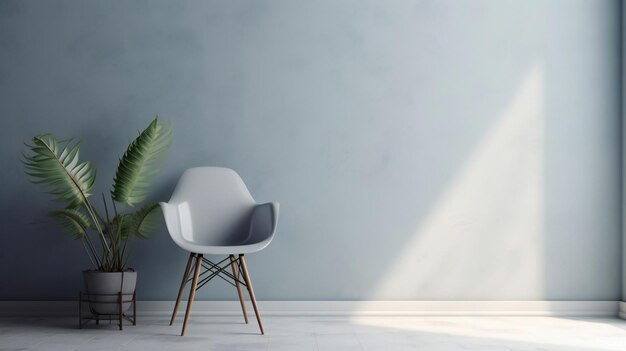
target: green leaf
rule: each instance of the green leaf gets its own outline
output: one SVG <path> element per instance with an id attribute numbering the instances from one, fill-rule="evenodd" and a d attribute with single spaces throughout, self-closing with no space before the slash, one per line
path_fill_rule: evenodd
<path id="1" fill-rule="evenodd" d="M 26 144 L 32 153 L 23 155 L 23 163 L 27 174 L 31 176 L 33 183 L 47 185 L 49 194 L 55 195 L 55 199 L 65 203 L 67 208 L 75 208 L 85 202 L 94 183 L 96 176 L 90 162 L 79 162 L 79 155 L 80 143 L 74 143 L 70 140 L 61 143 L 50 133 L 33 137 L 32 144 Z"/>
<path id="2" fill-rule="evenodd" d="M 149 203 L 146 204 L 135 212 L 129 215 L 126 226 L 127 236 L 134 235 L 140 238 L 144 239 L 148 238 L 150 232 L 154 230 L 158 222 L 162 216 L 160 215 L 158 203 Z"/>
<path id="3" fill-rule="evenodd" d="M 140 133 L 136 139 L 131 142 L 122 158 L 120 159 L 114 181 L 112 192 L 112 196 L 114 200 L 121 203 L 125 203 L 132 206 L 144 200 L 148 194 L 147 189 L 151 184 L 147 181 L 159 172 L 158 167 L 162 161 L 171 141 L 171 126 L 165 127 L 156 117 L 148 126 L 145 130 Z"/>
<path id="4" fill-rule="evenodd" d="M 111 236 L 112 240 L 125 240 L 127 237 L 126 233 L 128 229 L 127 230 L 128 224 L 128 219 L 129 215 L 121 213 L 114 216 L 107 224 L 106 232 Z"/>
<path id="5" fill-rule="evenodd" d="M 69 232 L 73 239 L 81 239 L 87 235 L 87 229 L 93 227 L 90 219 L 87 215 L 80 211 L 75 209 L 65 209 L 51 212 L 50 216 L 57 218 L 60 225 L 68 232 Z"/>
<path id="6" fill-rule="evenodd" d="M 148 203 L 138 209 L 133 213 L 123 214 L 119 214 L 114 217 L 109 225 L 112 232 L 119 233 L 121 240 L 126 240 L 130 237 L 135 236 L 144 239 L 148 237 L 150 232 L 154 230 L 161 216 L 158 210 L 158 203 Z"/>

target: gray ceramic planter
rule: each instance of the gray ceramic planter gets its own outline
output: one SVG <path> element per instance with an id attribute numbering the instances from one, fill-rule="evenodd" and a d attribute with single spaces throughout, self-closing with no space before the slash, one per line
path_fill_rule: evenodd
<path id="1" fill-rule="evenodd" d="M 132 300 L 136 285 L 137 272 L 130 270 L 122 272 L 105 272 L 88 270 L 83 272 L 85 291 L 89 294 L 90 308 L 93 313 L 114 315 L 120 313 L 119 292 L 123 294 L 123 301 L 127 301 Z M 126 312 L 132 304 L 129 301 L 122 304 L 122 313 Z"/>

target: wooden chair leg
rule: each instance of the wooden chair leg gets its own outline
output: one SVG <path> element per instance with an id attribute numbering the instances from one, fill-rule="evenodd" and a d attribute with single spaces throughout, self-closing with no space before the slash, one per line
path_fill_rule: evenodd
<path id="1" fill-rule="evenodd" d="M 196 262 L 193 281 L 192 280 L 192 284 L 189 297 L 185 315 L 184 318 L 181 336 L 184 336 L 188 320 L 193 302 L 194 301 L 198 278 L 200 272 L 203 255 L 199 254 L 196 258 Z"/>
<path id="2" fill-rule="evenodd" d="M 264 335 L 264 331 L 260 317 L 260 316 L 256 302 L 256 299 L 253 290 L 249 275 L 243 254 L 239 254 L 239 258 L 247 287 L 250 297 L 255 313 L 258 324 L 262 335 Z"/>
<path id="3" fill-rule="evenodd" d="M 195 255 L 194 253 L 190 253 L 186 267 L 184 273 L 179 290 L 178 294 L 169 325 L 171 326 L 175 320 L 177 312 L 183 292 L 189 278 L 190 269 L 191 267 L 192 261 Z"/>
<path id="4" fill-rule="evenodd" d="M 239 267 L 235 259 L 234 255 L 229 255 L 230 259 L 232 271 L 235 278 L 235 282 L 243 314 L 245 322 L 247 325 L 249 323 L 247 314 L 245 306 L 244 300 L 239 281 Z"/>

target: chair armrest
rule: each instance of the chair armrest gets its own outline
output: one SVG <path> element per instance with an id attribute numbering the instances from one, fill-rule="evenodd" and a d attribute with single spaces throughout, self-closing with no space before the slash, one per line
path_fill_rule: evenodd
<path id="1" fill-rule="evenodd" d="M 278 220 L 279 208 L 279 204 L 276 202 L 269 202 L 267 203 L 259 204 L 254 207 L 250 220 L 249 238 L 253 242 L 261 242 L 272 238 L 274 234 Z"/>
<path id="2" fill-rule="evenodd" d="M 168 231 L 170 235 L 174 240 L 176 242 L 183 239 L 178 205 L 164 202 L 160 202 L 159 204 L 162 210 Z"/>

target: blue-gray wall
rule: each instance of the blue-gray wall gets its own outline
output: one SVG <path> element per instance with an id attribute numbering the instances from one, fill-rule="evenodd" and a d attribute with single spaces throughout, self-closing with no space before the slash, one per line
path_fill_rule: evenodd
<path id="1" fill-rule="evenodd" d="M 156 113 L 174 124 L 174 141 L 169 157 L 155 183 L 154 199 L 167 199 L 180 173 L 189 166 L 216 165 L 237 169 L 258 201 L 279 200 L 282 214 L 276 239 L 267 249 L 248 258 L 258 298 L 299 300 L 442 299 L 614 300 L 620 297 L 620 9 L 618 1 L 154 1 L 6 1 L 0 1 L 0 128 L 1 192 L 0 299 L 75 299 L 80 285 L 80 271 L 90 266 L 79 242 L 70 241 L 44 214 L 56 205 L 25 179 L 18 157 L 25 141 L 38 132 L 83 139 L 83 158 L 92 160 L 98 168 L 98 191 L 108 191 L 116 163 L 126 144 Z M 186 258 L 161 227 L 150 240 L 140 243 L 131 264 L 140 272 L 138 296 L 142 299 L 174 299 Z M 202 299 L 235 299 L 232 288 L 222 283 L 199 292 Z"/>
<path id="2" fill-rule="evenodd" d="M 621 26 L 622 38 L 621 57 L 622 65 L 621 69 L 622 85 L 621 87 L 622 101 L 621 109 L 622 121 L 622 153 L 621 157 L 622 163 L 622 182 L 621 186 L 622 198 L 621 210 L 622 220 L 622 295 L 621 301 L 626 301 L 626 221 L 623 217 L 624 209 L 626 209 L 626 186 L 624 185 L 626 182 L 626 141 L 624 137 L 626 134 L 626 89 L 623 88 L 626 86 L 626 68 L 623 63 L 626 51 L 626 25 L 624 25 L 623 20 L 626 16 L 626 8 L 622 1 L 621 6 L 622 20 Z"/>

